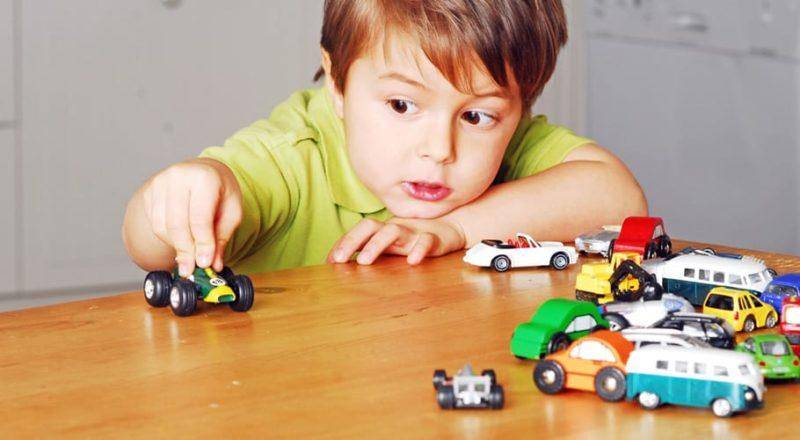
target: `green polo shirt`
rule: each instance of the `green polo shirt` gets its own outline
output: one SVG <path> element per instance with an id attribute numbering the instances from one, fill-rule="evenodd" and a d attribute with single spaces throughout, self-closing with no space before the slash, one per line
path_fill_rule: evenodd
<path id="1" fill-rule="evenodd" d="M 381 201 L 366 188 L 356 175 L 347 157 L 343 124 L 336 114 L 329 94 L 324 87 L 297 92 L 273 110 L 268 119 L 258 121 L 230 137 L 222 147 L 207 148 L 199 156 L 215 159 L 227 165 L 236 177 L 243 195 L 243 219 L 227 248 L 225 261 L 238 272 L 253 273 L 323 263 L 333 244 L 364 217 L 386 220 L 392 217 Z M 541 115 L 523 120 L 512 138 L 495 182 L 511 181 L 535 174 L 561 162 L 572 149 L 593 141 L 575 135 L 566 128 L 548 124 L 546 117 Z"/>

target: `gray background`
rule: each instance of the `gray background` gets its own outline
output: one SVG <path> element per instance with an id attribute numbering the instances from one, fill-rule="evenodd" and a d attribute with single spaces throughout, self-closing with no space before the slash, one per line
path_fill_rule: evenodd
<path id="1" fill-rule="evenodd" d="M 308 86 L 319 62 L 318 44 L 322 0 L 278 1 L 145 0 L 129 2 L 94 0 L 0 0 L 0 151 L 5 159 L 0 167 L 0 262 L 5 270 L 0 289 L 0 310 L 135 289 L 144 274 L 128 260 L 119 236 L 126 200 L 149 175 L 170 164 L 196 155 L 203 147 L 219 144 L 234 131 L 263 116 L 293 91 Z M 798 249 L 797 198 L 798 134 L 797 1 L 706 0 L 702 1 L 571 0 L 566 2 L 572 35 L 555 77 L 535 109 L 612 149 L 628 163 L 644 186 L 654 214 L 664 216 L 672 236 L 792 253 Z"/>

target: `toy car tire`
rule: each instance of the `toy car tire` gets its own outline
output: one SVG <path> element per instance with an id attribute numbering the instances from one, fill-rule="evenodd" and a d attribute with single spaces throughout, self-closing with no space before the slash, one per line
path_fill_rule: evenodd
<path id="1" fill-rule="evenodd" d="M 547 349 L 549 354 L 555 353 L 555 352 L 566 349 L 570 343 L 570 339 L 564 332 L 559 332 L 554 334 L 549 343 Z"/>
<path id="2" fill-rule="evenodd" d="M 654 242 L 651 242 L 646 245 L 643 257 L 644 260 L 655 258 L 656 254 Z"/>
<path id="3" fill-rule="evenodd" d="M 455 396 L 454 389 L 452 385 L 444 385 L 439 387 L 437 391 L 437 401 L 441 409 L 453 409 L 455 405 Z"/>
<path id="4" fill-rule="evenodd" d="M 570 261 L 568 256 L 562 252 L 558 252 L 552 256 L 550 264 L 554 269 L 559 270 L 563 270 L 568 267 Z"/>
<path id="5" fill-rule="evenodd" d="M 154 307 L 164 307 L 168 305 L 170 300 L 170 292 L 172 285 L 172 277 L 170 273 L 165 271 L 156 271 L 152 272 L 149 272 L 144 282 L 143 289 L 147 303 Z"/>
<path id="6" fill-rule="evenodd" d="M 616 241 L 617 240 L 614 239 L 610 240 L 608 249 L 606 253 L 606 257 L 609 263 L 610 261 L 611 263 L 613 255 L 615 243 Z"/>
<path id="7" fill-rule="evenodd" d="M 595 390 L 599 397 L 605 401 L 612 402 L 616 402 L 622 400 L 626 394 L 626 377 L 624 373 L 617 368 L 613 367 L 604 367 L 598 371 L 594 379 Z"/>
<path id="8" fill-rule="evenodd" d="M 492 385 L 496 385 L 497 381 L 496 380 L 496 374 L 494 370 L 492 369 L 486 369 L 481 372 L 481 376 L 489 376 Z"/>
<path id="9" fill-rule="evenodd" d="M 620 331 L 629 327 L 630 325 L 625 317 L 618 313 L 607 313 L 602 316 L 610 323 L 609 330 L 614 331 Z"/>
<path id="10" fill-rule="evenodd" d="M 197 295 L 194 284 L 191 281 L 180 279 L 173 284 L 171 289 L 169 298 L 170 306 L 174 314 L 178 316 L 190 316 L 195 312 L 197 303 Z"/>
<path id="11" fill-rule="evenodd" d="M 556 394 L 563 390 L 565 383 L 565 373 L 563 367 L 557 362 L 550 360 L 541 360 L 536 366 L 533 373 L 533 380 L 538 389 L 545 394 Z"/>
<path id="12" fill-rule="evenodd" d="M 648 410 L 652 410 L 658 408 L 661 403 L 660 398 L 657 394 L 646 391 L 642 391 L 638 396 L 637 399 L 639 403 L 644 409 Z"/>
<path id="13" fill-rule="evenodd" d="M 218 272 L 218 275 L 223 279 L 230 285 L 233 278 L 235 275 L 233 271 L 227 266 L 224 266 L 222 270 L 223 271 Z"/>
<path id="14" fill-rule="evenodd" d="M 446 370 L 438 369 L 434 371 L 432 380 L 434 388 L 438 390 L 441 386 L 445 384 L 448 380 L 446 373 Z"/>
<path id="15" fill-rule="evenodd" d="M 731 403 L 727 399 L 723 398 L 719 398 L 714 400 L 711 405 L 712 412 L 718 417 L 724 418 L 729 417 L 733 414 L 733 409 Z"/>
<path id="16" fill-rule="evenodd" d="M 771 312 L 770 312 L 767 317 L 765 321 L 765 327 L 768 328 L 773 328 L 776 326 L 777 322 L 777 318 L 775 314 Z"/>
<path id="17" fill-rule="evenodd" d="M 504 272 L 510 269 L 511 265 L 510 259 L 504 255 L 498 255 L 492 259 L 491 264 L 493 269 L 498 272 Z"/>
<path id="18" fill-rule="evenodd" d="M 642 288 L 642 298 L 646 301 L 657 301 L 662 299 L 663 293 L 663 288 L 658 282 L 654 280 L 649 280 Z"/>
<path id="19" fill-rule="evenodd" d="M 753 332 L 756 328 L 756 324 L 755 320 L 752 316 L 748 316 L 745 320 L 743 326 L 742 325 L 742 330 L 749 333 L 749 332 Z"/>
<path id="20" fill-rule="evenodd" d="M 491 409 L 499 409 L 503 408 L 504 404 L 504 391 L 501 385 L 492 385 L 488 397 L 488 404 Z"/>
<path id="21" fill-rule="evenodd" d="M 254 290 L 251 279 L 245 275 L 234 275 L 230 281 L 230 285 L 236 296 L 235 301 L 228 303 L 231 309 L 238 312 L 246 312 L 252 307 L 254 300 Z"/>
<path id="22" fill-rule="evenodd" d="M 659 257 L 666 257 L 671 254 L 672 250 L 672 246 L 671 239 L 666 235 L 664 235 L 660 243 L 659 249 L 657 253 Z"/>

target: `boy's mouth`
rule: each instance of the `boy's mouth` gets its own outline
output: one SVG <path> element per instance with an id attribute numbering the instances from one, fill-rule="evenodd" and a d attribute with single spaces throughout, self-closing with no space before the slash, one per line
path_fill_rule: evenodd
<path id="1" fill-rule="evenodd" d="M 413 198 L 426 201 L 438 201 L 447 197 L 452 191 L 452 189 L 442 184 L 422 181 L 404 181 L 401 186 L 405 192 Z"/>

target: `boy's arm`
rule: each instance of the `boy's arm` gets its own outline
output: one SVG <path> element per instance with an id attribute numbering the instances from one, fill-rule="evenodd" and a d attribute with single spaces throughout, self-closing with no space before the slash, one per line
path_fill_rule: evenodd
<path id="1" fill-rule="evenodd" d="M 538 240 L 571 240 L 579 234 L 598 225 L 620 223 L 626 216 L 647 214 L 647 202 L 639 185 L 625 165 L 611 153 L 593 144 L 586 144 L 571 151 L 563 162 L 537 174 L 491 187 L 474 201 L 436 219 L 412 219 L 394 218 L 385 223 L 366 219 L 350 231 L 335 244 L 328 258 L 329 262 L 347 262 L 355 252 L 360 251 L 357 260 L 360 264 L 370 264 L 382 253 L 406 255 L 409 264 L 417 264 L 426 256 L 436 256 L 463 249 L 487 238 L 509 237 L 521 231 L 529 232 Z"/>

